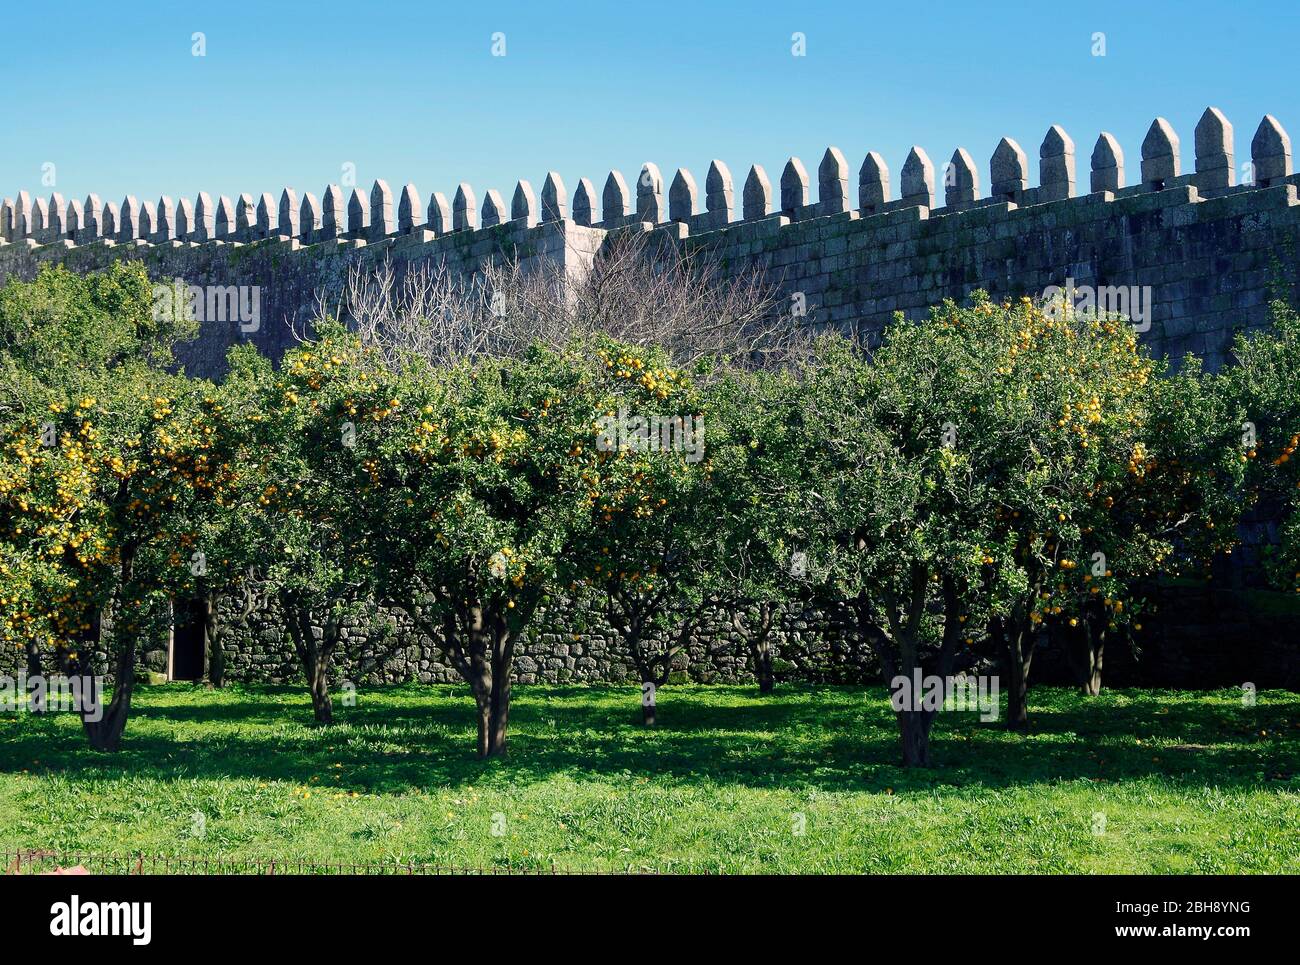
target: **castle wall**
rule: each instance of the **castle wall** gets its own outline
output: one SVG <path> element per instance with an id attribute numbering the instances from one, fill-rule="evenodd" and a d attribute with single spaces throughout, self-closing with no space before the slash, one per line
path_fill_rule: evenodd
<path id="1" fill-rule="evenodd" d="M 816 193 L 802 161 L 791 157 L 774 189 L 762 167 L 751 167 L 738 200 L 732 175 L 723 161 L 712 162 L 701 194 L 691 172 L 679 169 L 667 189 L 656 165 L 645 164 L 631 190 L 620 172 L 610 172 L 598 202 L 592 182 L 581 178 L 571 201 L 559 175 L 548 173 L 539 199 L 528 181 L 518 182 L 508 210 L 499 192 L 488 189 L 480 206 L 471 185 L 460 184 L 450 202 L 436 192 L 425 207 L 415 185 L 405 185 L 396 203 L 387 184 L 375 181 L 368 198 L 355 188 L 345 206 L 341 188 L 329 185 L 320 201 L 286 187 L 279 196 L 187 199 L 112 203 L 35 198 L 24 191 L 0 204 L 0 277 L 31 277 L 42 262 L 57 261 L 84 272 L 121 258 L 140 259 L 159 283 L 180 277 L 188 285 L 258 289 L 257 326 L 235 319 L 204 319 L 200 338 L 180 353 L 192 374 L 219 375 L 227 346 L 248 339 L 276 358 L 323 304 L 336 305 L 351 265 L 391 261 L 398 275 L 410 266 L 439 265 L 469 280 L 488 260 L 507 256 L 577 274 L 587 268 L 611 232 L 653 231 L 718 258 L 724 274 L 760 265 L 807 323 L 870 335 L 882 329 L 897 311 L 916 316 L 945 297 L 959 299 L 978 287 L 1000 296 L 1041 295 L 1052 285 L 1120 297 L 1154 351 L 1177 358 L 1190 350 L 1214 368 L 1225 361 L 1234 333 L 1266 325 L 1269 298 L 1297 296 L 1300 211 L 1289 137 L 1274 117 L 1263 118 L 1239 164 L 1231 123 L 1211 107 L 1196 127 L 1191 171 L 1184 172 L 1180 140 L 1166 120 L 1156 119 L 1141 146 L 1140 164 L 1128 171 L 1120 145 L 1106 132 L 1096 140 L 1086 186 L 1077 179 L 1074 142 L 1059 125 L 1050 129 L 1040 147 L 1039 185 L 1030 187 L 1027 155 L 1011 138 L 1002 139 L 989 162 L 987 193 L 969 153 L 959 147 L 938 174 L 922 147 L 913 147 L 902 168 L 896 198 L 884 158 L 869 152 L 857 172 L 857 198 L 850 196 L 851 170 L 842 152 L 828 147 L 817 170 Z"/>

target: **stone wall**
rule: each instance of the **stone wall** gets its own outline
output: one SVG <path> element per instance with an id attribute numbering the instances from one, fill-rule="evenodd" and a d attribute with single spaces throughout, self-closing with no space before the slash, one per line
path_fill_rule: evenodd
<path id="1" fill-rule="evenodd" d="M 540 612 L 517 645 L 514 672 L 518 683 L 579 684 L 639 682 L 637 671 L 614 631 L 589 609 L 568 604 Z M 332 684 L 374 685 L 402 683 L 457 683 L 462 680 L 443 655 L 439 641 L 420 633 L 400 609 L 377 609 L 345 621 L 340 648 L 333 659 Z M 773 635 L 778 679 L 841 683 L 877 682 L 879 667 L 864 647 L 839 622 L 812 608 L 796 607 L 782 616 Z M 227 680 L 251 683 L 299 684 L 304 676 L 291 639 L 276 608 L 255 615 L 246 626 L 233 621 L 234 608 L 221 608 L 229 629 L 221 639 Z M 742 683 L 754 680 L 747 650 L 722 619 L 707 619 L 674 661 L 673 682 Z M 163 631 L 140 647 L 141 666 L 151 672 L 166 673 L 168 635 Z M 23 667 L 24 653 L 16 648 L 0 652 L 0 674 L 13 674 Z M 111 677 L 111 663 L 104 649 L 95 650 L 96 669 Z M 52 665 L 52 654 L 46 654 L 47 666 Z"/>
<path id="2" fill-rule="evenodd" d="M 562 179 L 551 171 L 539 198 L 527 181 L 519 181 L 508 209 L 497 190 L 486 191 L 481 207 L 470 184 L 460 184 L 451 203 L 436 192 L 425 207 L 415 185 L 405 185 L 395 205 L 389 185 L 375 181 L 368 198 L 355 188 L 345 206 L 342 189 L 331 184 L 321 200 L 286 189 L 274 196 L 147 202 L 128 195 L 121 204 L 32 197 L 24 190 L 0 205 L 0 277 L 30 277 L 45 260 L 88 271 L 118 257 L 143 260 L 153 277 L 213 289 L 257 289 L 257 322 L 207 317 L 201 337 L 182 353 L 189 372 L 219 376 L 226 347 L 245 338 L 276 358 L 313 316 L 319 295 L 333 303 L 352 264 L 389 260 L 397 271 L 434 263 L 471 279 L 486 259 L 511 255 L 527 266 L 545 261 L 568 276 L 585 271 L 611 232 L 653 232 L 714 253 L 726 271 L 760 265 L 809 323 L 872 335 L 898 311 L 914 316 L 946 297 L 961 298 L 977 287 L 998 295 L 1041 294 L 1050 286 L 1093 286 L 1103 295 L 1133 294 L 1146 317 L 1140 326 L 1153 350 L 1176 357 L 1191 350 L 1215 367 L 1225 360 L 1234 332 L 1266 325 L 1266 303 L 1273 294 L 1296 296 L 1300 209 L 1289 138 L 1274 117 L 1264 117 L 1251 140 L 1249 160 L 1236 154 L 1232 124 L 1210 107 L 1195 129 L 1194 170 L 1184 173 L 1180 139 L 1163 118 L 1152 123 L 1133 171 L 1126 172 L 1123 150 L 1104 132 L 1093 147 L 1087 194 L 1077 177 L 1074 142 L 1060 126 L 1051 127 L 1039 150 L 1039 185 L 1031 187 L 1025 151 L 1005 137 L 989 160 L 989 191 L 981 195 L 979 173 L 968 152 L 958 147 L 939 175 L 923 148 L 913 147 L 901 170 L 896 198 L 884 158 L 870 152 L 859 167 L 857 199 L 850 197 L 851 168 L 840 150 L 828 147 L 817 170 L 817 199 L 802 161 L 790 158 L 775 190 L 760 166 L 751 167 L 742 189 L 739 221 L 732 175 L 721 160 L 711 163 L 702 198 L 690 171 L 678 170 L 667 189 L 656 165 L 645 164 L 631 192 L 619 171 L 610 172 L 598 203 L 593 183 L 581 178 L 570 204 Z"/>
<path id="3" fill-rule="evenodd" d="M 593 613 L 567 605 L 539 614 L 516 648 L 515 677 L 519 683 L 591 683 L 640 681 L 635 668 L 613 631 Z M 345 622 L 344 644 L 335 660 L 334 677 L 361 685 L 393 683 L 454 683 L 461 679 L 443 656 L 438 642 L 420 633 L 401 610 L 379 611 Z M 785 614 L 776 633 L 782 678 L 848 683 L 877 678 L 877 668 L 864 649 L 833 623 L 809 608 Z M 291 642 L 276 613 L 261 615 L 251 627 L 231 631 L 223 642 L 229 678 L 248 682 L 297 683 L 303 678 Z M 753 679 L 745 646 L 717 619 L 705 623 L 674 662 L 674 679 L 704 682 L 745 682 Z"/>
<path id="4" fill-rule="evenodd" d="M 1115 639 L 1107 645 L 1104 677 L 1106 686 L 1222 687 L 1253 683 L 1259 688 L 1300 689 L 1300 601 L 1294 595 L 1232 583 L 1233 571 L 1226 567 L 1217 586 L 1163 585 L 1146 591 L 1160 612 L 1144 620 L 1144 631 L 1134 638 Z M 514 679 L 519 683 L 574 684 L 635 683 L 639 677 L 614 633 L 592 613 L 566 605 L 540 614 L 517 648 Z M 409 683 L 459 683 L 461 679 L 442 656 L 438 642 L 416 631 L 401 611 L 377 611 L 346 622 L 343 643 L 333 662 L 333 686 Z M 813 607 L 797 607 L 782 616 L 774 637 L 778 680 L 873 685 L 880 683 L 879 665 L 852 631 L 833 615 Z M 257 616 L 248 627 L 233 627 L 222 641 L 228 681 L 299 685 L 304 679 L 290 639 L 275 611 Z M 721 620 L 707 621 L 675 661 L 672 682 L 749 683 L 754 679 L 745 647 Z M 1073 682 L 1063 642 L 1043 634 L 1037 642 L 1033 681 L 1064 686 Z M 149 671 L 167 671 L 166 634 L 141 647 L 141 665 Z M 0 652 L 0 674 L 16 674 L 23 666 L 24 654 L 17 648 Z M 996 662 L 985 655 L 980 672 L 998 673 Z M 102 651 L 96 655 L 103 670 L 111 666 Z"/>

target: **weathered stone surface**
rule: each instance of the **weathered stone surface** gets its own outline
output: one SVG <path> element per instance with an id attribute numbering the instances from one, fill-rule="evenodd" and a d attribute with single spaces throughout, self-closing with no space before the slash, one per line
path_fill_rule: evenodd
<path id="1" fill-rule="evenodd" d="M 652 162 L 645 162 L 637 180 L 636 197 L 636 214 L 639 221 L 646 222 L 656 225 L 666 221 L 663 198 L 663 179 L 658 167 Z"/>
<path id="2" fill-rule="evenodd" d="M 481 227 L 486 228 L 499 225 L 505 220 L 505 206 L 503 198 L 496 189 L 489 189 L 485 193 L 481 211 Z"/>
<path id="3" fill-rule="evenodd" d="M 602 220 L 608 226 L 612 226 L 626 217 L 629 212 L 628 204 L 630 196 L 628 186 L 621 172 L 617 170 L 612 170 L 607 177 L 603 190 L 602 201 Z"/>
<path id="4" fill-rule="evenodd" d="M 303 203 L 298 206 L 298 234 L 308 246 L 320 240 L 320 232 L 325 216 L 321 209 L 321 205 L 311 191 L 307 191 L 303 196 Z"/>
<path id="5" fill-rule="evenodd" d="M 123 201 L 119 216 L 118 237 L 120 241 L 127 242 L 140 238 L 141 203 L 133 196 L 128 195 Z"/>
<path id="6" fill-rule="evenodd" d="M 734 202 L 734 189 L 732 175 L 727 165 L 720 160 L 713 159 L 706 176 L 705 205 L 707 211 L 719 216 L 723 222 L 730 222 L 733 216 Z"/>
<path id="7" fill-rule="evenodd" d="M 698 192 L 696 184 L 689 170 L 678 168 L 669 189 L 669 220 L 684 222 L 689 222 L 695 210 Z"/>
<path id="8" fill-rule="evenodd" d="M 596 197 L 593 183 L 586 177 L 579 179 L 574 196 L 572 213 L 573 219 L 576 224 L 589 227 L 599 220 L 596 215 Z"/>
<path id="9" fill-rule="evenodd" d="M 762 165 L 752 165 L 743 189 L 743 219 L 748 220 L 762 219 L 766 216 L 771 205 L 772 191 L 770 182 Z"/>
<path id="10" fill-rule="evenodd" d="M 934 201 L 934 166 L 926 153 L 920 146 L 912 146 L 901 172 L 901 198 L 906 203 L 932 208 Z"/>
<path id="11" fill-rule="evenodd" d="M 1295 687 L 1300 677 L 1300 658 L 1293 645 L 1293 618 L 1268 614 L 1231 591 L 1178 587 L 1153 587 L 1149 596 L 1158 612 L 1147 618 L 1150 636 L 1138 656 L 1121 647 L 1107 664 L 1107 682 L 1113 686 L 1214 687 L 1239 683 L 1243 665 L 1251 667 L 1250 678 L 1261 687 Z M 516 644 L 515 682 L 552 684 L 637 683 L 637 675 L 624 646 L 598 610 L 563 600 L 537 615 Z M 447 659 L 442 639 L 421 633 L 402 610 L 376 608 L 362 618 L 347 618 L 331 670 L 331 687 L 409 683 L 465 685 Z M 778 612 L 772 642 L 779 681 L 878 685 L 880 669 L 865 642 L 847 628 L 839 614 L 796 603 Z M 301 686 L 302 672 L 277 609 L 255 614 L 245 626 L 236 621 L 233 601 L 220 602 L 217 619 L 228 627 L 222 638 L 227 681 Z M 722 614 L 708 614 L 673 662 L 675 679 L 706 683 L 749 683 L 753 680 L 747 649 Z M 1037 682 L 1070 684 L 1062 639 L 1047 639 L 1034 663 Z M 141 662 L 147 666 L 166 669 L 168 642 L 165 630 L 140 643 Z M 0 673 L 16 674 L 24 657 L 18 647 L 0 649 Z M 102 649 L 91 656 L 107 671 L 106 655 Z"/>
<path id="12" fill-rule="evenodd" d="M 1207 106 L 1194 131 L 1195 153 L 1195 170 L 1198 176 L 1197 183 L 1200 189 L 1226 188 L 1235 182 L 1233 132 L 1233 126 L 1217 108 Z"/>
<path id="13" fill-rule="evenodd" d="M 528 180 L 519 180 L 513 193 L 510 211 L 510 220 L 521 223 L 529 227 L 538 223 L 538 206 L 535 192 Z"/>
<path id="14" fill-rule="evenodd" d="M 809 177 L 801 160 L 796 157 L 790 157 L 782 172 L 780 183 L 781 211 L 787 213 L 795 213 L 809 204 Z"/>
<path id="15" fill-rule="evenodd" d="M 979 194 L 977 169 L 972 157 L 966 149 L 958 147 L 955 151 L 945 169 L 945 205 L 950 206 L 968 204 L 976 200 Z"/>
<path id="16" fill-rule="evenodd" d="M 1075 196 L 1076 172 L 1075 143 L 1060 125 L 1053 125 L 1047 133 L 1040 147 L 1040 187 L 1037 201 L 1046 202 Z"/>
<path id="17" fill-rule="evenodd" d="M 117 239 L 119 232 L 119 225 L 120 217 L 117 205 L 113 202 L 108 202 L 102 207 L 104 231 L 104 238 L 109 239 Z"/>
<path id="18" fill-rule="evenodd" d="M 200 192 L 196 198 L 195 207 L 194 241 L 201 243 L 214 240 L 216 236 L 215 230 L 216 208 L 210 195 L 205 192 Z M 87 203 L 88 211 L 91 203 L 88 198 Z"/>
<path id="19" fill-rule="evenodd" d="M 1171 124 L 1165 118 L 1157 117 L 1152 123 L 1142 143 L 1142 159 L 1141 168 L 1143 184 L 1149 188 L 1155 188 L 1180 175 L 1180 146 L 1179 139 Z"/>
<path id="20" fill-rule="evenodd" d="M 176 211 L 174 202 L 170 197 L 165 195 L 160 197 L 155 210 L 156 215 L 151 240 L 155 243 L 165 243 L 176 238 Z"/>
<path id="21" fill-rule="evenodd" d="M 92 193 L 87 196 L 83 206 L 85 242 L 90 242 L 104 237 L 103 203 L 97 194 Z M 77 240 L 82 241 L 82 237 Z"/>
<path id="22" fill-rule="evenodd" d="M 179 240 L 192 242 L 196 240 L 194 236 L 195 230 L 195 211 L 193 203 L 187 198 L 182 197 L 177 204 L 176 227 L 176 236 Z"/>
<path id="23" fill-rule="evenodd" d="M 990 197 L 1018 202 L 1027 186 L 1028 180 L 1028 165 L 1026 153 L 1015 140 L 1004 136 L 999 142 L 990 160 Z"/>
<path id="24" fill-rule="evenodd" d="M 859 206 L 863 214 L 873 214 L 890 200 L 889 169 L 883 157 L 878 152 L 869 152 L 865 157 L 859 172 Z"/>
<path id="25" fill-rule="evenodd" d="M 818 201 L 822 214 L 831 214 L 849 210 L 850 206 L 848 193 L 849 177 L 849 166 L 843 153 L 837 147 L 831 146 L 826 149 L 818 169 L 819 190 Z"/>
<path id="26" fill-rule="evenodd" d="M 430 197 L 429 205 L 427 211 L 427 225 L 438 235 L 444 235 L 453 230 L 454 223 L 450 205 L 444 195 L 439 192 L 434 192 Z"/>
<path id="27" fill-rule="evenodd" d="M 57 192 L 52 192 L 48 206 L 48 230 L 51 242 L 66 237 L 67 229 L 67 220 L 66 203 L 62 195 Z"/>
<path id="28" fill-rule="evenodd" d="M 293 238 L 299 237 L 301 233 L 301 211 L 296 192 L 291 188 L 286 186 L 282 190 L 276 208 L 276 219 L 274 227 L 270 228 L 269 233 L 277 234 L 284 237 Z"/>
<path id="29" fill-rule="evenodd" d="M 1090 187 L 1092 192 L 1116 191 L 1124 186 L 1124 159 L 1122 149 L 1117 139 L 1108 132 L 1101 132 L 1091 154 L 1091 176 Z"/>
<path id="30" fill-rule="evenodd" d="M 577 274 L 589 266 L 612 229 L 625 230 L 631 221 L 655 220 L 655 234 L 691 248 L 708 245 L 729 272 L 761 268 L 783 293 L 807 294 L 815 325 L 875 333 L 898 312 L 913 317 L 944 297 L 960 299 L 977 286 L 1001 297 L 1035 295 L 1071 276 L 1078 283 L 1149 290 L 1150 316 L 1141 335 L 1157 352 L 1177 357 L 1190 349 L 1214 369 L 1227 358 L 1233 331 L 1263 325 L 1277 253 L 1297 244 L 1296 176 L 1290 174 L 1289 141 L 1275 120 L 1266 119 L 1251 144 L 1264 188 L 1206 188 L 1201 176 L 1219 170 L 1204 163 L 1227 152 L 1225 129 L 1214 112 L 1197 128 L 1202 171 L 1166 180 L 1160 192 L 1152 184 L 1124 187 L 1120 146 L 1104 134 L 1092 154 L 1092 188 L 1107 195 L 1068 196 L 1068 142 L 1051 131 L 1040 149 L 1044 183 L 1030 190 L 1022 151 L 1010 141 L 1001 144 L 989 171 L 1008 192 L 982 199 L 970 157 L 956 153 L 940 209 L 934 207 L 932 174 L 919 150 L 910 157 L 902 200 L 891 200 L 885 160 L 869 154 L 859 173 L 860 219 L 824 211 L 820 200 L 783 212 L 761 167 L 748 173 L 739 223 L 726 211 L 731 177 L 719 161 L 706 178 L 703 212 L 683 173 L 661 213 L 629 212 L 630 196 L 620 178 L 611 175 L 602 224 L 596 225 L 594 187 L 579 182 L 570 218 L 479 234 L 477 204 L 467 186 L 458 199 L 460 226 L 445 199 L 430 197 L 431 229 L 399 244 L 321 244 L 349 232 L 342 192 L 332 185 L 317 215 L 305 196 L 299 209 L 301 246 L 213 244 L 241 240 L 234 205 L 199 195 L 184 246 L 123 244 L 123 218 L 88 199 L 74 229 L 70 205 L 66 228 L 75 246 L 10 244 L 0 249 L 0 281 L 10 273 L 28 277 L 46 260 L 62 260 L 82 271 L 122 258 L 141 259 L 155 278 L 183 277 L 197 284 L 259 286 L 264 317 L 276 320 L 251 340 L 276 358 L 310 319 L 318 289 L 335 299 L 352 265 L 391 257 L 396 272 L 438 263 L 468 278 L 488 260 L 510 254 Z M 234 329 L 205 326 L 197 342 L 182 347 L 183 362 L 191 373 L 220 374 L 228 346 L 240 335 Z M 18 194 L 0 217 L 0 231 L 31 239 L 38 205 Z M 846 178 L 834 152 L 818 172 L 820 185 L 834 198 Z M 791 201 L 811 201 L 798 175 Z M 42 224 L 43 234 L 59 233 L 53 213 Z M 165 203 L 153 230 L 155 242 L 167 217 Z M 144 207 L 127 201 L 137 227 Z M 87 244 L 104 233 L 116 244 Z M 284 194 L 276 214 L 283 235 Z"/>
<path id="31" fill-rule="evenodd" d="M 1255 184 L 1261 187 L 1268 186 L 1292 174 L 1292 155 L 1290 138 L 1279 122 L 1271 115 L 1265 115 L 1252 138 L 1251 153 Z"/>
<path id="32" fill-rule="evenodd" d="M 241 195 L 236 205 L 235 222 L 235 232 L 238 240 L 246 242 L 251 240 L 255 237 L 257 218 L 256 207 L 251 195 L 246 193 Z"/>
<path id="33" fill-rule="evenodd" d="M 398 206 L 397 225 L 397 232 L 404 235 L 411 233 L 424 222 L 422 203 L 416 187 L 413 183 L 407 183 L 402 190 Z"/>
<path id="34" fill-rule="evenodd" d="M 157 221 L 157 212 L 152 202 L 143 200 L 140 204 L 140 222 L 139 239 L 150 243 L 154 243 Z"/>
<path id="35" fill-rule="evenodd" d="M 347 212 L 341 187 L 332 184 L 327 186 L 322 199 L 322 218 L 321 235 L 325 238 L 337 238 L 342 236 L 346 229 L 347 219 Z"/>
<path id="36" fill-rule="evenodd" d="M 357 239 L 366 239 L 369 235 L 371 210 L 359 188 L 354 188 L 348 200 L 347 213 L 347 232 L 350 237 Z"/>
<path id="37" fill-rule="evenodd" d="M 469 184 L 462 182 L 457 188 L 452 204 L 453 214 L 453 231 L 472 229 L 475 225 L 477 202 L 473 190 Z"/>
<path id="38" fill-rule="evenodd" d="M 33 231 L 32 220 L 32 200 L 30 194 L 26 191 L 19 191 L 15 199 L 14 230 L 14 237 L 20 240 L 31 236 Z"/>
<path id="39" fill-rule="evenodd" d="M 568 204 L 567 193 L 562 177 L 556 171 L 549 171 L 543 183 L 541 220 L 548 222 L 561 221 L 566 217 Z"/>
<path id="40" fill-rule="evenodd" d="M 75 241 L 84 241 L 84 212 L 82 202 L 75 198 L 68 201 L 66 226 L 68 237 Z M 0 226 L 3 222 L 3 216 L 0 214 Z"/>
<path id="41" fill-rule="evenodd" d="M 380 240 L 396 232 L 396 223 L 392 192 L 386 181 L 378 179 L 374 181 L 370 195 L 369 218 L 369 239 Z"/>
<path id="42" fill-rule="evenodd" d="M 43 198 L 35 197 L 32 204 L 32 235 L 40 243 L 44 244 L 50 241 L 48 230 L 49 220 L 49 213 L 48 202 Z"/>

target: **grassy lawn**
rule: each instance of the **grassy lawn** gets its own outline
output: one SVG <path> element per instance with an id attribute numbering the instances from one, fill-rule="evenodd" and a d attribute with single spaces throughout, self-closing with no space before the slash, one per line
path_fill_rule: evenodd
<path id="1" fill-rule="evenodd" d="M 768 699 L 745 687 L 681 686 L 660 691 L 658 729 L 640 727 L 639 691 L 632 688 L 518 687 L 512 712 L 509 760 L 481 763 L 472 754 L 472 703 L 463 687 L 413 687 L 361 690 L 355 707 L 336 707 L 341 724 L 314 727 L 302 688 L 233 687 L 220 692 L 172 684 L 140 689 L 122 753 L 111 757 L 88 751 L 74 717 L 0 714 L 0 852 L 26 848 L 352 862 L 406 861 L 490 867 L 733 872 L 1300 872 L 1300 694 L 1261 692 L 1254 707 L 1243 707 L 1240 692 L 1108 691 L 1094 700 L 1051 688 L 1031 691 L 1032 734 L 1017 737 L 970 714 L 942 714 L 936 726 L 932 772 L 908 772 L 896 766 L 896 732 L 883 690 L 787 685 Z M 1094 814 L 1105 814 L 1104 834 L 1094 834 Z"/>

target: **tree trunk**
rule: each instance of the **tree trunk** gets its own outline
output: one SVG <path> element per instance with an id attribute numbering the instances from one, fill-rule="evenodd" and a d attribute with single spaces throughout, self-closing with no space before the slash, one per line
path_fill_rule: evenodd
<path id="1" fill-rule="evenodd" d="M 931 766 L 929 755 L 930 733 L 938 711 L 921 707 L 922 693 L 912 693 L 913 707 L 897 713 L 903 762 L 904 766 L 926 768 Z M 944 681 L 945 692 L 958 651 L 961 634 L 961 597 L 958 584 L 950 577 L 945 576 L 942 581 L 944 624 L 941 646 L 935 665 L 935 675 Z M 900 627 L 899 642 L 901 673 L 915 681 L 915 671 L 924 672 L 920 655 L 920 648 L 913 631 Z M 918 621 L 917 600 L 914 596 L 913 610 L 909 625 L 915 627 Z"/>
<path id="2" fill-rule="evenodd" d="M 890 700 L 899 728 L 902 763 L 906 767 L 929 767 L 929 734 L 934 715 L 922 708 L 923 693 L 917 690 L 918 678 L 924 678 L 917 633 L 924 610 L 929 580 L 928 571 L 914 565 L 910 577 L 910 588 L 903 620 L 890 614 L 887 627 L 873 621 L 866 591 L 860 592 L 857 597 L 848 601 L 861 639 L 865 641 L 884 641 L 872 644 L 879 659 L 886 686 L 891 690 Z M 905 679 L 902 692 L 894 688 L 894 684 L 899 676 Z M 891 603 L 890 613 L 896 613 Z"/>
<path id="3" fill-rule="evenodd" d="M 657 696 L 658 682 L 642 670 L 642 724 L 647 727 L 654 727 L 657 722 Z"/>
<path id="4" fill-rule="evenodd" d="M 1102 674 L 1105 638 L 1105 630 L 1103 629 L 1095 633 L 1089 632 L 1090 644 L 1089 648 L 1090 666 L 1089 674 L 1082 686 L 1082 692 L 1088 696 L 1099 696 L 1102 684 Z"/>
<path id="5" fill-rule="evenodd" d="M 746 628 L 740 609 L 733 612 L 732 622 L 735 629 L 745 641 L 749 649 L 760 694 L 765 695 L 773 693 L 775 682 L 771 638 L 774 619 L 774 606 L 770 604 L 759 604 L 759 625 L 751 630 Z"/>
<path id="6" fill-rule="evenodd" d="M 477 756 L 481 759 L 487 758 L 493 755 L 492 736 L 492 698 L 490 686 L 485 691 L 475 686 L 474 691 L 477 714 L 477 740 L 476 744 Z"/>
<path id="7" fill-rule="evenodd" d="M 93 749 L 109 753 L 119 751 L 129 713 L 132 693 L 135 657 L 134 642 L 120 649 L 116 667 L 112 699 L 105 708 L 102 701 L 102 695 L 94 689 L 95 683 L 93 676 L 85 675 L 81 677 L 81 713 L 84 730 Z M 86 699 L 89 694 L 95 695 L 93 700 Z M 98 719 L 89 719 L 95 715 L 98 710 Z"/>
<path id="8" fill-rule="evenodd" d="M 318 642 L 313 632 L 311 610 L 289 594 L 281 594 L 281 607 L 298 655 L 302 664 L 312 703 L 314 718 L 318 723 L 333 724 L 332 698 L 329 691 L 328 672 L 337 632 L 333 617 L 327 616 L 322 619 L 322 636 Z"/>
<path id="9" fill-rule="evenodd" d="M 42 665 L 39 647 L 34 640 L 29 640 L 26 645 L 26 672 L 29 677 L 38 677 L 42 675 Z"/>
<path id="10" fill-rule="evenodd" d="M 770 648 L 764 643 L 756 657 L 756 673 L 759 691 L 761 695 L 771 694 L 774 690 L 775 681 Z"/>
<path id="11" fill-rule="evenodd" d="M 506 755 L 511 690 L 514 643 L 520 625 L 479 605 L 470 605 L 463 612 L 469 654 L 468 667 L 470 684 L 475 696 L 477 715 L 477 754 L 481 759 Z"/>
<path id="12" fill-rule="evenodd" d="M 330 693 L 328 679 L 328 658 L 317 655 L 308 671 L 308 681 L 310 689 L 314 715 L 316 722 L 324 724 L 333 724 L 332 698 Z"/>
<path id="13" fill-rule="evenodd" d="M 1100 693 L 1106 629 L 1104 612 L 1099 627 L 1093 616 L 1085 609 L 1076 632 L 1068 641 L 1067 650 L 1076 681 L 1082 694 L 1095 697 Z"/>
<path id="14" fill-rule="evenodd" d="M 135 641 L 133 634 L 126 643 L 119 637 L 112 699 L 105 708 L 94 677 L 88 674 L 80 675 L 80 704 L 78 708 L 83 722 L 83 729 L 93 749 L 106 752 L 115 752 L 119 749 L 129 713 L 134 681 Z"/>
<path id="15" fill-rule="evenodd" d="M 220 629 L 218 625 L 218 611 L 217 600 L 210 592 L 204 596 L 205 675 L 208 688 L 221 688 L 224 683 L 225 662 Z"/>
<path id="16" fill-rule="evenodd" d="M 528 601 L 517 609 L 485 607 L 481 602 L 458 601 L 443 611 L 441 628 L 427 619 L 420 604 L 414 602 L 407 606 L 417 625 L 431 635 L 440 634 L 443 638 L 445 656 L 460 676 L 469 684 L 475 698 L 477 731 L 476 752 L 480 759 L 506 755 L 515 644 L 533 613 L 535 601 Z"/>
<path id="17" fill-rule="evenodd" d="M 915 767 L 926 768 L 930 767 L 929 752 L 929 738 L 930 728 L 933 721 L 933 714 L 923 710 L 905 710 L 897 714 L 900 728 L 900 735 L 903 763 L 904 767 Z"/>
<path id="18" fill-rule="evenodd" d="M 81 678 L 81 696 L 79 710 L 84 729 L 92 749 L 113 753 L 119 749 L 129 715 L 134 679 L 138 625 L 141 616 L 139 603 L 131 599 L 134 549 L 126 546 L 122 552 L 119 598 L 125 605 L 115 616 L 114 636 L 118 652 L 115 670 L 112 701 L 105 707 L 92 675 L 79 673 L 79 667 L 85 665 L 79 655 L 74 670 Z"/>
<path id="19" fill-rule="evenodd" d="M 26 644 L 26 674 L 29 680 L 40 678 L 43 671 L 39 646 L 34 640 L 29 640 Z M 32 694 L 29 703 L 29 710 L 33 713 L 43 713 L 46 709 L 46 698 L 42 687 L 42 695 Z"/>
<path id="20" fill-rule="evenodd" d="M 512 669 L 515 631 L 508 621 L 498 618 L 495 622 L 493 637 L 493 646 L 490 733 L 488 756 L 505 756 L 507 752 L 507 736 L 512 684 Z"/>
<path id="21" fill-rule="evenodd" d="M 662 684 L 655 671 L 655 662 L 642 646 L 642 621 L 635 614 L 622 625 L 622 631 L 626 645 L 640 676 L 642 688 L 641 695 L 642 722 L 644 726 L 651 727 L 655 726 L 657 719 L 657 689 Z"/>
<path id="22" fill-rule="evenodd" d="M 1026 646 L 1025 632 L 1022 626 L 1017 625 L 1003 630 L 1006 642 L 1006 656 L 1008 671 L 1008 730 L 1024 732 L 1028 730 L 1027 705 L 1027 684 L 1032 658 L 1032 641 Z"/>

